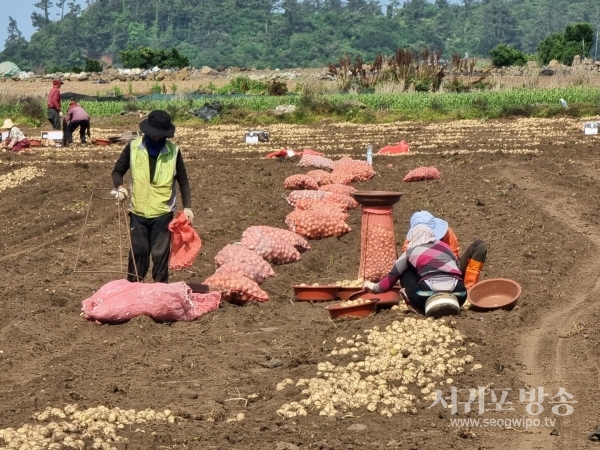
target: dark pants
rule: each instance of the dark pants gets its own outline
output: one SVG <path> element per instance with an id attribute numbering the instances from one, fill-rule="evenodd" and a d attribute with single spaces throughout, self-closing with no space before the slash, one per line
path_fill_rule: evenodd
<path id="1" fill-rule="evenodd" d="M 464 275 L 470 259 L 483 263 L 485 262 L 487 254 L 487 245 L 482 239 L 477 239 L 469 246 L 464 254 L 460 258 L 460 266 L 459 268 L 462 274 Z"/>
<path id="2" fill-rule="evenodd" d="M 61 119 L 58 110 L 52 108 L 48 108 L 48 119 L 49 121 L 52 125 L 54 130 L 61 130 Z"/>
<path id="3" fill-rule="evenodd" d="M 412 306 L 424 315 L 425 305 L 428 297 L 417 295 L 417 291 L 431 291 L 431 288 L 423 281 L 419 281 L 420 277 L 415 268 L 409 265 L 409 268 L 402 273 L 400 281 Z M 453 292 L 465 292 L 466 289 L 462 280 L 459 279 Z M 461 307 L 464 303 L 467 297 L 457 297 L 457 298 Z"/>
<path id="4" fill-rule="evenodd" d="M 73 133 L 79 126 L 80 128 L 79 132 L 81 143 L 86 143 L 86 133 L 88 133 L 90 129 L 90 123 L 89 119 L 84 121 L 71 121 L 67 126 L 66 131 L 66 135 L 67 143 L 73 143 Z"/>
<path id="5" fill-rule="evenodd" d="M 169 223 L 173 220 L 173 213 L 166 214 L 157 218 L 149 219 L 130 213 L 130 232 L 132 248 L 129 254 L 128 271 L 127 280 L 133 282 L 138 281 L 142 281 L 145 277 L 149 269 L 151 255 L 153 264 L 152 273 L 153 280 L 156 282 L 168 283 L 168 267 L 170 252 L 171 233 L 168 228 Z M 137 270 L 138 277 L 134 276 Z"/>

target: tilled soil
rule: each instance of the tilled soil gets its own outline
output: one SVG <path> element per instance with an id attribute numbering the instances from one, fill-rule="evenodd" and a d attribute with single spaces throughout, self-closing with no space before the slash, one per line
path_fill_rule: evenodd
<path id="1" fill-rule="evenodd" d="M 273 449 L 278 448 L 324 449 L 535 448 L 592 448 L 586 436 L 598 427 L 595 398 L 599 395 L 596 351 L 600 338 L 596 325 L 600 313 L 594 301 L 598 291 L 599 202 L 598 137 L 583 137 L 572 119 L 447 122 L 434 124 L 400 123 L 377 125 L 326 124 L 307 127 L 279 126 L 271 130 L 273 142 L 256 147 L 242 144 L 244 128 L 231 126 L 180 129 L 175 140 L 182 146 L 192 184 L 195 225 L 203 240 L 202 253 L 191 269 L 173 273 L 170 280 L 201 281 L 214 272 L 213 257 L 224 245 L 238 241 L 251 224 L 285 227 L 284 219 L 291 209 L 282 197 L 284 177 L 311 170 L 297 167 L 297 159 L 265 160 L 259 157 L 280 147 L 324 149 L 328 155 L 362 157 L 367 141 L 379 146 L 407 139 L 413 154 L 397 157 L 374 157 L 375 179 L 355 186 L 367 190 L 397 190 L 406 193 L 393 212 L 398 247 L 402 244 L 412 212 L 424 208 L 448 221 L 465 249 L 474 238 L 486 239 L 490 248 L 483 278 L 504 277 L 518 281 L 524 290 L 515 310 L 482 313 L 466 310 L 456 320 L 456 328 L 476 345 L 468 350 L 483 369 L 453 377 L 460 389 L 486 387 L 486 412 L 452 415 L 449 410 L 421 402 L 416 415 L 402 414 L 387 418 L 359 409 L 350 417 L 325 418 L 312 411 L 307 417 L 283 419 L 275 413 L 282 404 L 303 398 L 298 387 L 276 392 L 275 385 L 284 379 L 312 378 L 339 336 L 348 337 L 379 324 L 381 328 L 407 316 L 389 310 L 359 321 L 333 323 L 319 304 L 293 302 L 291 284 L 355 279 L 358 270 L 360 211 L 351 211 L 348 222 L 354 231 L 341 238 L 313 241 L 299 263 L 274 267 L 278 276 L 263 283 L 272 300 L 264 304 L 241 307 L 226 305 L 194 322 L 163 325 L 141 317 L 119 326 L 100 326 L 80 318 L 81 302 L 120 270 L 119 233 L 126 248 L 125 224 L 119 223 L 114 202 L 103 199 L 120 146 L 36 150 L 22 154 L 0 153 L 0 178 L 23 167 L 45 168 L 43 175 L 2 191 L 0 209 L 3 281 L 0 288 L 0 381 L 4 407 L 0 412 L 0 427 L 20 427 L 37 411 L 74 402 L 83 407 L 103 405 L 128 409 L 171 409 L 181 418 L 176 425 L 144 426 L 145 432 L 126 431 L 128 449 L 190 448 Z M 560 386 L 575 397 L 574 414 L 563 418 L 552 413 L 546 398 L 540 427 L 451 426 L 450 418 L 531 418 L 519 398 L 519 389 L 541 386 L 554 397 Z M 437 166 L 443 178 L 435 182 L 403 183 L 404 174 L 420 165 Z M 491 390 L 507 389 L 514 411 L 492 411 Z M 350 424 L 367 425 L 363 431 L 347 431 Z M 227 421 L 242 411 L 246 415 L 243 421 Z M 282 366 L 268 368 L 270 359 L 280 359 Z M 116 130 L 92 130 L 110 135 Z"/>

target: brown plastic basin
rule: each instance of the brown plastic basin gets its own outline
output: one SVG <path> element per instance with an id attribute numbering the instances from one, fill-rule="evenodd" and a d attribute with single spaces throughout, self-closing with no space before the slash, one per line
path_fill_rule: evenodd
<path id="1" fill-rule="evenodd" d="M 368 303 L 359 305 L 349 306 L 340 306 L 340 304 L 331 305 L 324 308 L 329 312 L 332 319 L 355 318 L 362 318 L 370 316 L 372 314 L 376 313 L 379 300 L 375 298 Z"/>
<path id="2" fill-rule="evenodd" d="M 33 147 L 40 147 L 42 144 L 40 140 L 29 140 L 30 146 Z"/>
<path id="3" fill-rule="evenodd" d="M 485 310 L 491 310 L 503 308 L 510 309 L 514 307 L 521 293 L 521 288 L 519 284 L 512 280 L 503 278 L 498 278 L 494 279 L 487 279 L 476 284 L 468 291 L 468 300 L 476 309 Z"/>
<path id="4" fill-rule="evenodd" d="M 359 298 L 370 299 L 379 299 L 378 304 L 378 308 L 390 307 L 396 305 L 400 304 L 400 299 L 399 288 L 391 288 L 393 289 L 385 293 L 377 294 L 371 293 L 365 290 L 363 290 L 356 292 L 349 297 L 349 300 L 355 300 Z"/>
<path id="5" fill-rule="evenodd" d="M 343 300 L 350 300 L 350 296 L 355 293 L 359 292 L 363 289 L 360 287 L 338 287 L 338 299 Z"/>
<path id="6" fill-rule="evenodd" d="M 298 301 L 332 301 L 337 299 L 338 293 L 338 286 L 299 286 L 295 285 L 297 286 L 292 286 L 294 290 L 295 298 Z"/>
<path id="7" fill-rule="evenodd" d="M 351 195 L 357 202 L 363 206 L 371 207 L 388 206 L 392 206 L 398 202 L 404 194 L 400 192 L 384 191 L 356 191 L 351 193 Z"/>

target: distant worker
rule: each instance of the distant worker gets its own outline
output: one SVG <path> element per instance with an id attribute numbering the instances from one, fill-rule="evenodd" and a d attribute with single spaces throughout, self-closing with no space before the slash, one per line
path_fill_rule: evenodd
<path id="1" fill-rule="evenodd" d="M 48 108 L 48 120 L 52 125 L 54 130 L 61 130 L 61 97 L 60 88 L 63 83 L 58 77 L 53 80 L 53 86 L 48 95 L 48 100 L 47 104 Z"/>
<path id="2" fill-rule="evenodd" d="M 131 170 L 132 183 L 131 190 L 130 223 L 131 249 L 129 256 L 127 279 L 132 282 L 142 281 L 148 272 L 151 258 L 153 263 L 152 276 L 155 282 L 168 283 L 168 267 L 170 252 L 171 234 L 168 227 L 173 218 L 176 207 L 176 195 L 175 180 L 179 185 L 185 215 L 191 224 L 194 217 L 191 207 L 191 191 L 183 158 L 180 149 L 168 139 L 175 135 L 175 127 L 172 123 L 170 115 L 166 111 L 154 110 L 138 126 L 144 135 L 127 144 L 115 165 L 112 175 L 113 183 L 116 189 L 114 193 L 116 199 L 122 202 L 130 195 L 123 185 L 123 178 L 127 171 Z"/>
<path id="3" fill-rule="evenodd" d="M 9 149 L 14 152 L 18 152 L 22 150 L 30 147 L 30 143 L 21 130 L 14 125 L 11 119 L 5 119 L 3 124 L 0 130 L 9 130 L 7 138 L 1 143 L 0 147 Z"/>
<path id="4" fill-rule="evenodd" d="M 68 111 L 64 118 L 67 123 L 66 132 L 67 143 L 73 143 L 73 132 L 79 127 L 80 140 L 82 144 L 86 144 L 86 135 L 90 138 L 90 117 L 83 107 L 81 107 L 76 101 L 71 101 L 69 107 Z"/>

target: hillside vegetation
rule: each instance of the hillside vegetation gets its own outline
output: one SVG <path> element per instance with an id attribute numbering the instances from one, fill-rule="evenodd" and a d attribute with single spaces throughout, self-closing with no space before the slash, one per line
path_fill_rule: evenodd
<path id="1" fill-rule="evenodd" d="M 501 42 L 528 53 L 536 51 L 539 42 L 552 33 L 563 29 L 568 23 L 586 21 L 596 29 L 600 28 L 600 3 L 596 0 L 464 0 L 454 5 L 445 0 L 422 0 L 394 1 L 383 7 L 375 0 L 205 0 L 87 0 L 88 5 L 83 11 L 76 2 L 41 0 L 32 18 L 36 31 L 28 42 L 23 38 L 15 21 L 9 18 L 8 37 L 0 60 L 11 60 L 26 69 L 57 66 L 82 65 L 86 57 L 103 60 L 108 65 L 118 62 L 118 51 L 131 47 L 176 48 L 196 66 L 207 65 L 249 66 L 259 68 L 323 66 L 347 53 L 369 59 L 380 53 L 391 54 L 400 47 L 418 50 L 427 47 L 441 51 L 449 59 L 453 53 L 489 56 L 488 51 Z M 54 21 L 57 12 L 61 19 Z"/>

